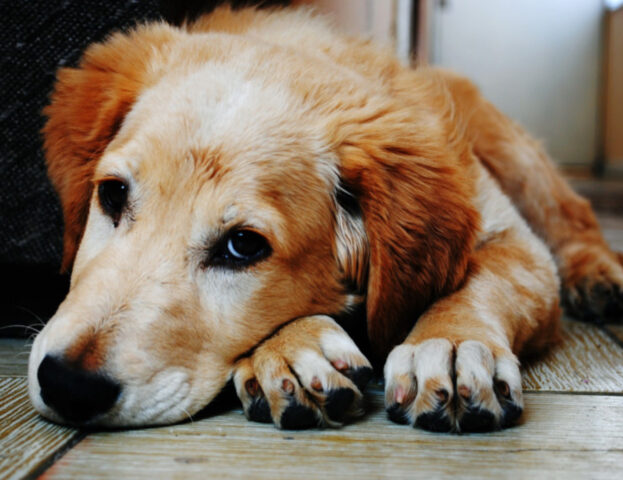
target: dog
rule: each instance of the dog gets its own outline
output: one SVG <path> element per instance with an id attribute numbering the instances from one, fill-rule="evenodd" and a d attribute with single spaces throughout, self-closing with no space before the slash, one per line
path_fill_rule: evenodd
<path id="1" fill-rule="evenodd" d="M 65 220 L 63 268 L 71 272 L 71 288 L 63 304 L 34 341 L 29 361 L 29 395 L 36 410 L 51 421 L 82 426 L 131 427 L 179 422 L 205 408 L 231 380 L 248 418 L 289 429 L 342 425 L 362 414 L 364 389 L 376 365 L 383 366 L 386 409 L 391 420 L 434 431 L 489 431 L 514 425 L 524 409 L 518 357 L 541 352 L 557 340 L 561 299 L 572 314 L 592 318 L 620 315 L 623 305 L 623 258 L 609 249 L 588 202 L 575 194 L 558 173 L 540 145 L 484 99 L 466 78 L 434 68 L 406 68 L 388 52 L 366 41 L 338 35 L 323 18 L 303 9 L 222 8 L 178 27 L 159 22 L 143 25 L 88 47 L 78 67 L 61 69 L 45 115 L 44 144 L 49 176 L 60 197 Z"/>

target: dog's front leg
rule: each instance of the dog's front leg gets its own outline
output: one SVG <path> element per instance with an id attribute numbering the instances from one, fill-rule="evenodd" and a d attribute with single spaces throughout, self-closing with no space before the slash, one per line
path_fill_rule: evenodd
<path id="1" fill-rule="evenodd" d="M 436 431 L 485 431 L 510 426 L 517 420 L 523 410 L 521 379 L 517 355 L 540 350 L 556 340 L 560 314 L 558 289 L 559 284 L 553 259 L 544 245 L 527 227 L 505 198 L 491 186 L 482 197 L 481 208 L 485 230 L 471 256 L 468 276 L 460 289 L 435 303 L 419 319 L 404 343 L 394 348 L 385 364 L 385 400 L 388 413 L 393 420 Z M 485 175 L 483 186 L 490 180 Z"/>
<path id="2" fill-rule="evenodd" d="M 333 320 L 326 316 L 318 315 L 298 319 L 283 327 L 274 335 L 259 345 L 250 355 L 238 361 L 234 375 L 234 382 L 237 394 L 242 402 L 244 411 L 248 419 L 263 422 L 272 422 L 278 427 L 286 429 L 300 429 L 326 425 L 333 426 L 341 425 L 344 421 L 362 414 L 362 391 L 373 373 L 370 364 L 344 330 Z"/>

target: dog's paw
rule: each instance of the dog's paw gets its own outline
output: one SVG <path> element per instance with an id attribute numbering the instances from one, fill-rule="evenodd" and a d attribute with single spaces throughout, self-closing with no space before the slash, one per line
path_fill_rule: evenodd
<path id="1" fill-rule="evenodd" d="M 432 431 L 483 432 L 511 426 L 521 415 L 523 408 L 520 371 L 516 357 L 510 352 L 503 357 L 495 358 L 489 348 L 479 341 L 464 341 L 455 349 L 449 340 L 439 338 L 425 341 L 417 345 L 402 344 L 396 347 L 389 355 L 385 365 L 385 405 L 389 416 L 394 422 L 408 424 Z"/>
<path id="2" fill-rule="evenodd" d="M 347 334 L 330 318 L 323 315 L 298 319 L 279 330 L 275 335 L 264 342 L 248 357 L 242 359 L 237 363 L 234 374 L 234 382 L 237 394 L 242 403 L 245 415 L 250 420 L 261 422 L 272 422 L 278 427 L 285 429 L 302 429 L 323 426 L 339 426 L 349 419 L 362 415 L 362 393 L 372 374 L 371 365 Z"/>
<path id="3" fill-rule="evenodd" d="M 577 243 L 563 248 L 559 254 L 562 258 L 561 275 L 563 279 L 562 292 L 562 301 L 567 312 L 574 317 L 593 322 L 605 320 L 623 320 L 623 255 L 615 253 L 600 245 L 583 244 Z"/>

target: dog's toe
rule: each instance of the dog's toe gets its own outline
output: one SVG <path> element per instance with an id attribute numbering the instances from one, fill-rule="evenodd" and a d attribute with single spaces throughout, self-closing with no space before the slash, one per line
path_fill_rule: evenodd
<path id="1" fill-rule="evenodd" d="M 372 376 L 371 366 L 349 337 L 328 317 L 317 316 L 300 319 L 285 327 L 274 337 L 266 341 L 255 350 L 251 356 L 240 360 L 235 369 L 234 382 L 246 416 L 251 420 L 264 422 L 272 420 L 276 426 L 286 429 L 301 429 L 319 426 L 338 426 L 351 418 L 359 416 L 363 413 L 363 389 Z"/>
<path id="2" fill-rule="evenodd" d="M 492 351 L 481 342 L 468 340 L 461 343 L 456 347 L 446 339 L 431 339 L 416 345 L 401 344 L 392 351 L 385 366 L 385 378 L 386 384 L 385 403 L 388 416 L 393 422 L 409 424 L 429 431 L 442 432 L 456 431 L 463 432 L 484 432 L 512 426 L 523 412 L 520 374 L 517 359 L 509 351 L 495 359 Z"/>
<path id="3" fill-rule="evenodd" d="M 437 431 L 450 431 L 454 421 L 452 402 L 454 392 L 451 374 L 452 368 L 453 348 L 451 343 L 444 339 L 432 339 L 415 346 L 411 345 L 402 345 L 395 348 L 389 356 L 385 366 L 385 378 L 386 384 L 385 403 L 389 418 L 398 423 L 408 423 L 425 429 Z"/>

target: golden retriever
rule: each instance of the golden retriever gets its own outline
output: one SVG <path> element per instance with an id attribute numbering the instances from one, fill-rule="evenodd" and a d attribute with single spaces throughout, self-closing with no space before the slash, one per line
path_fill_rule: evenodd
<path id="1" fill-rule="evenodd" d="M 53 421 L 78 425 L 137 426 L 181 421 L 206 406 L 231 379 L 248 418 L 287 428 L 339 425 L 362 413 L 362 392 L 371 375 L 371 365 L 360 349 L 368 342 L 368 358 L 384 364 L 386 406 L 391 419 L 435 431 L 485 431 L 513 425 L 523 408 L 518 356 L 541 350 L 556 340 L 560 314 L 559 290 L 572 312 L 598 317 L 622 311 L 623 269 L 620 258 L 607 247 L 590 206 L 563 181 L 540 146 L 484 99 L 467 80 L 439 70 L 406 68 L 387 52 L 361 40 L 343 37 L 308 10 L 219 9 L 179 28 L 156 21 L 89 47 L 78 67 L 60 69 L 44 132 L 49 175 L 61 199 L 65 221 L 63 268 L 73 270 L 69 295 L 33 344 L 29 367 L 29 391 L 35 409 Z"/>

